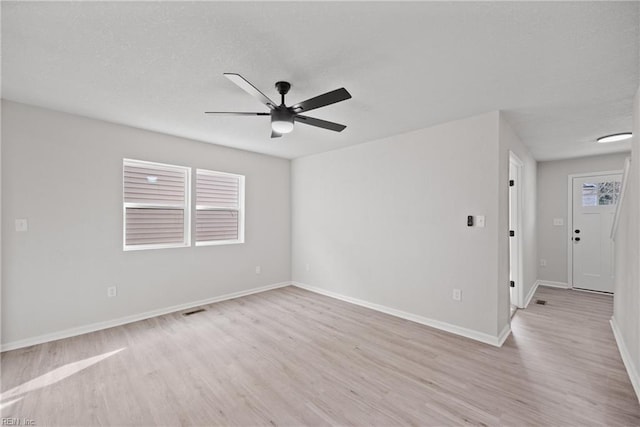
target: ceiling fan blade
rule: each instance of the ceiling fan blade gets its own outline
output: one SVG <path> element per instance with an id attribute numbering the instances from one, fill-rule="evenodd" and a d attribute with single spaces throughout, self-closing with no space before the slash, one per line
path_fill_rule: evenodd
<path id="1" fill-rule="evenodd" d="M 226 77 L 242 89 L 248 93 L 273 110 L 277 107 L 277 104 L 270 99 L 248 81 L 240 75 L 235 73 L 224 73 L 225 78 Z"/>
<path id="2" fill-rule="evenodd" d="M 271 113 L 255 112 L 205 112 L 205 114 L 211 114 L 226 115 L 247 116 L 269 116 L 270 114 Z"/>
<path id="3" fill-rule="evenodd" d="M 278 138 L 282 136 L 283 135 L 272 130 L 271 137 L 272 138 Z"/>
<path id="4" fill-rule="evenodd" d="M 344 125 L 319 119 L 300 115 L 297 115 L 294 117 L 295 121 L 309 125 L 335 131 L 340 132 L 347 127 Z"/>
<path id="5" fill-rule="evenodd" d="M 305 112 L 352 98 L 351 96 L 345 88 L 342 88 L 308 99 L 292 106 L 291 109 L 295 112 Z"/>

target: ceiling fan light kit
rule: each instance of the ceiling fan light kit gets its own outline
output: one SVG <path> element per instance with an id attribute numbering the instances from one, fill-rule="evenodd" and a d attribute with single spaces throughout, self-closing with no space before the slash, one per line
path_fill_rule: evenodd
<path id="1" fill-rule="evenodd" d="M 284 134 L 289 133 L 293 130 L 294 126 L 294 115 L 285 110 L 281 110 L 279 111 L 274 111 L 271 115 L 272 120 L 271 123 L 272 130 L 277 133 Z"/>
<path id="2" fill-rule="evenodd" d="M 241 75 L 233 73 L 225 73 L 224 76 L 268 107 L 271 112 L 205 112 L 205 114 L 215 114 L 253 116 L 271 116 L 272 138 L 280 137 L 284 134 L 292 132 L 294 128 L 294 122 L 297 122 L 338 132 L 344 130 L 347 126 L 336 123 L 301 115 L 301 113 L 343 101 L 351 98 L 349 92 L 344 88 L 337 89 L 304 101 L 289 107 L 285 106 L 285 96 L 291 88 L 291 83 L 284 81 L 278 81 L 275 86 L 281 96 L 281 102 L 279 106 L 260 91 Z"/>

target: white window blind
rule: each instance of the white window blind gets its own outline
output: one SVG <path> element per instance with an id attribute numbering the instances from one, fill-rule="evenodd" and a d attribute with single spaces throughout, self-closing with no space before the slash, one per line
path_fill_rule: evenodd
<path id="1" fill-rule="evenodd" d="M 189 209 L 190 168 L 128 159 L 123 159 L 124 250 L 164 248 L 188 246 L 190 244 Z"/>
<path id="2" fill-rule="evenodd" d="M 198 169 L 196 173 L 196 245 L 207 245 L 231 243 L 242 243 L 244 239 L 244 176 Z"/>

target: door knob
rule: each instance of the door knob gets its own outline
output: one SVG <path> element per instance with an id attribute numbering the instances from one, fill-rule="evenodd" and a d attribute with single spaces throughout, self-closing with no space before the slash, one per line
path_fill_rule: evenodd
<path id="1" fill-rule="evenodd" d="M 574 231 L 577 235 L 578 233 L 579 235 L 580 231 L 579 229 L 575 229 Z"/>
<path id="2" fill-rule="evenodd" d="M 579 242 L 581 240 L 580 237 L 575 237 L 574 241 L 575 240 L 577 242 Z"/>

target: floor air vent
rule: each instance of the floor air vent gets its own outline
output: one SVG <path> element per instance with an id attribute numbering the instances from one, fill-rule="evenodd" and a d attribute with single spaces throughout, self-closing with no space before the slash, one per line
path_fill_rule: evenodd
<path id="1" fill-rule="evenodd" d="M 536 304 L 542 305 L 546 305 L 546 300 L 542 300 L 538 299 L 537 301 L 536 299 Z"/>
<path id="2" fill-rule="evenodd" d="M 188 316 L 202 312 L 207 311 L 203 308 L 199 308 L 201 309 L 197 309 L 190 311 L 182 313 L 183 316 Z"/>

